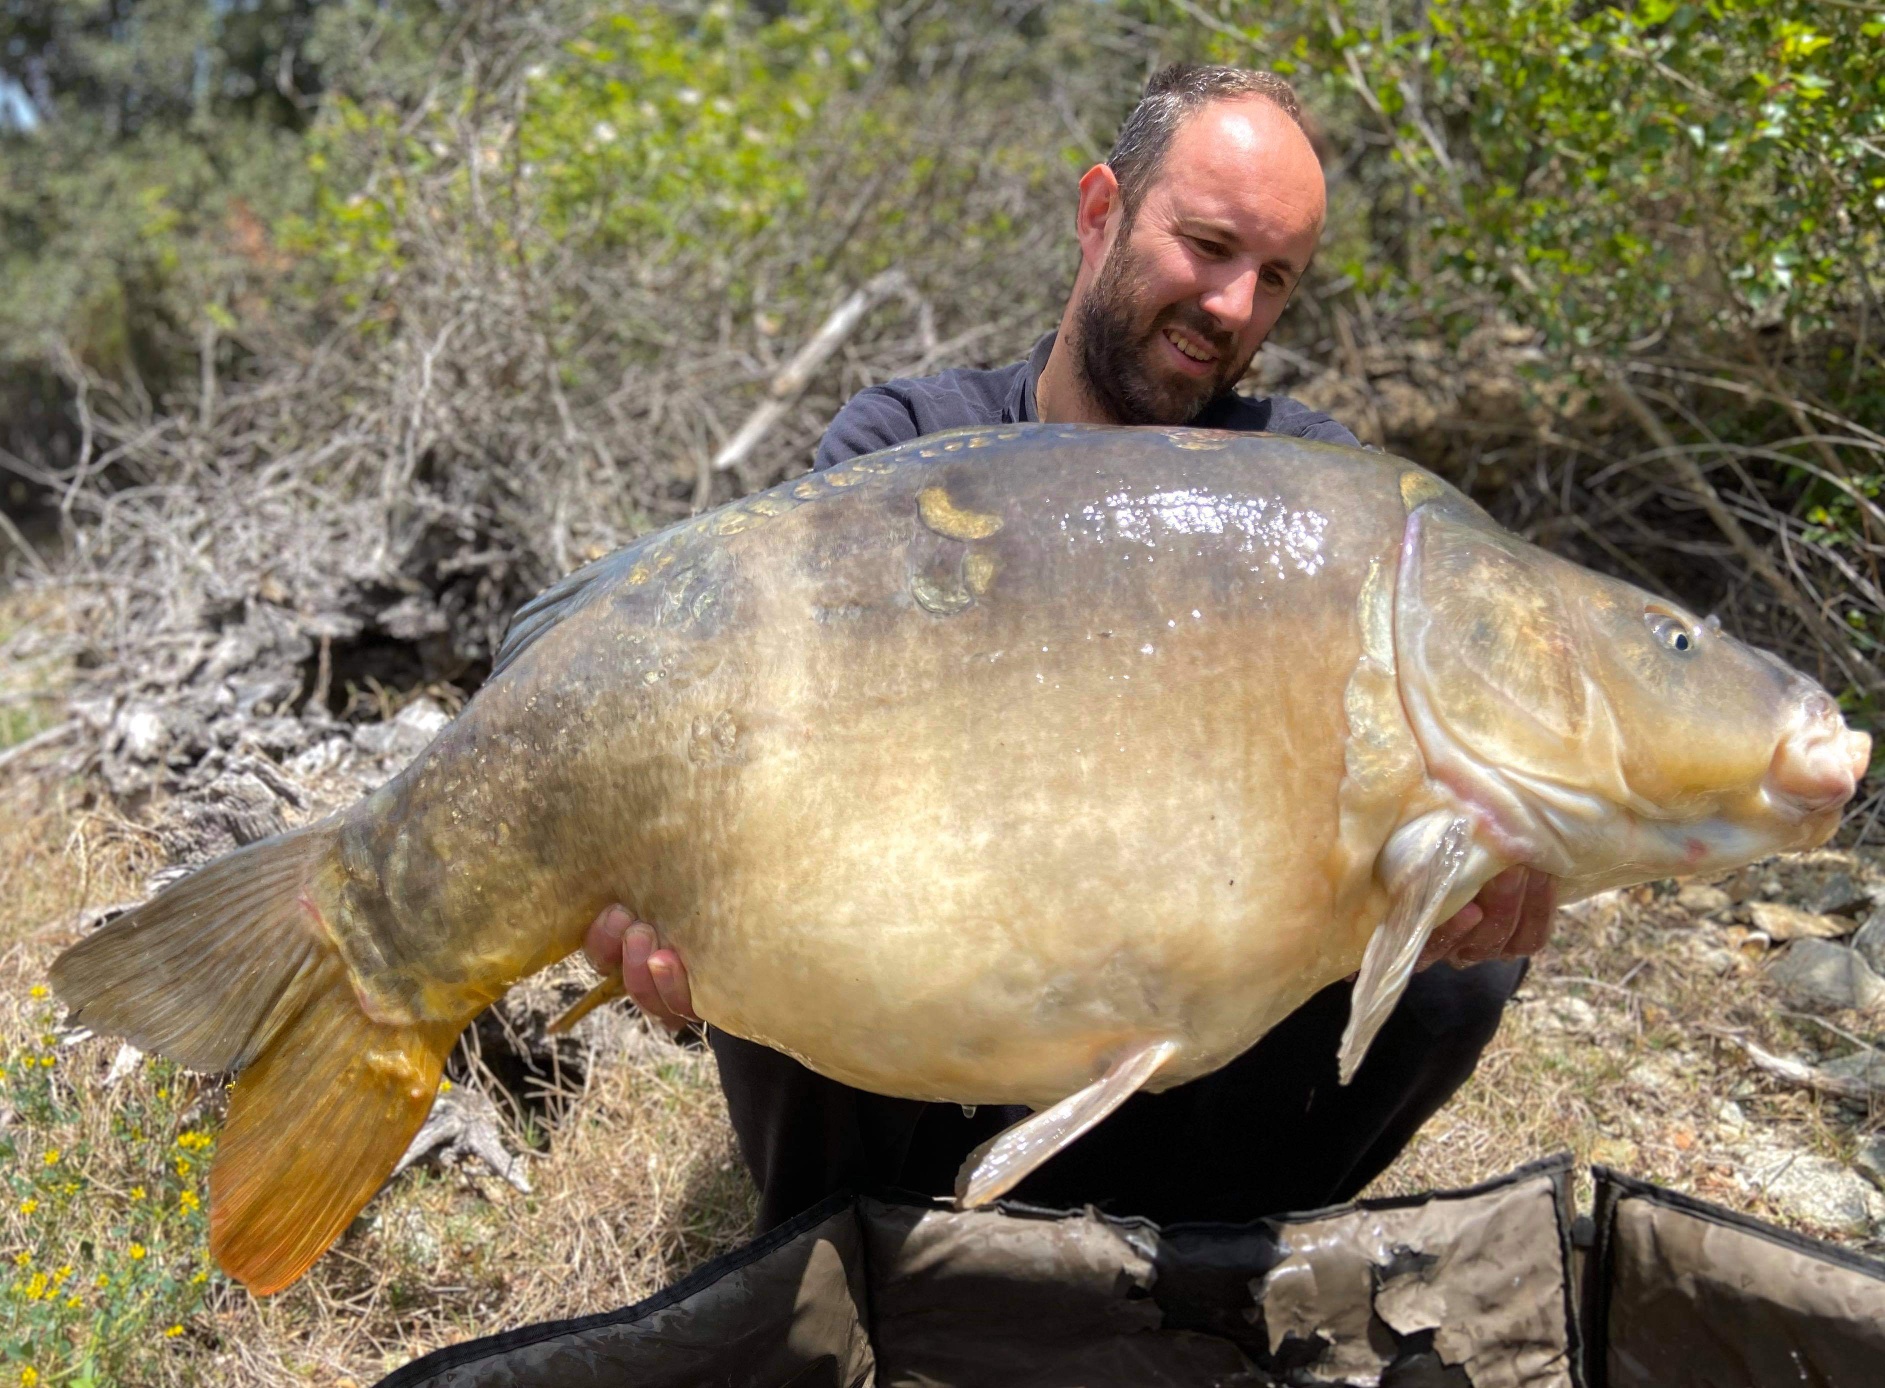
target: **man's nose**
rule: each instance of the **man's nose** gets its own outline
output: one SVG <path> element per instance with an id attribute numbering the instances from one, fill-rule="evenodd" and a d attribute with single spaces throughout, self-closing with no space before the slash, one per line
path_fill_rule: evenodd
<path id="1" fill-rule="evenodd" d="M 1235 333 L 1242 330 L 1252 318 L 1257 279 L 1256 270 L 1250 269 L 1228 277 L 1206 292 L 1200 299 L 1200 306 L 1215 319 L 1225 331 Z"/>

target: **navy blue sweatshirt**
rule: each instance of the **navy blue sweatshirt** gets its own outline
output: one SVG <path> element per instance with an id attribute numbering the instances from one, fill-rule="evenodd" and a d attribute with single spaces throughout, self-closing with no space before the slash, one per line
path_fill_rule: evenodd
<path id="1" fill-rule="evenodd" d="M 814 467 L 821 470 L 864 454 L 951 428 L 1038 421 L 1035 388 L 1055 341 L 1051 331 L 1038 342 L 1026 360 L 991 370 L 952 369 L 930 377 L 894 380 L 864 389 L 850 399 L 829 425 L 818 446 Z M 1285 396 L 1249 398 L 1232 393 L 1213 401 L 1192 423 L 1195 427 L 1278 433 L 1356 447 L 1360 446 L 1353 433 L 1329 417 Z"/>

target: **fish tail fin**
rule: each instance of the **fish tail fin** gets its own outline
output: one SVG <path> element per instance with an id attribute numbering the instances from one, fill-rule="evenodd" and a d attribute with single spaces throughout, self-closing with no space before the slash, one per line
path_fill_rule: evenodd
<path id="1" fill-rule="evenodd" d="M 336 958 L 330 981 L 236 1080 L 210 1180 L 211 1248 L 220 1266 L 257 1295 L 268 1295 L 294 1282 L 333 1242 L 386 1181 L 432 1108 L 446 1055 L 460 1030 L 456 1023 L 405 1025 L 376 1022 L 363 1011 Z"/>
<path id="2" fill-rule="evenodd" d="M 317 923 L 323 873 L 336 859 L 338 821 L 328 821 L 249 845 L 208 864 L 64 952 L 52 965 L 51 981 L 75 1022 L 118 1036 L 200 1072 L 234 1071 L 250 1063 L 316 992 L 329 962 L 338 962 L 332 941 Z"/>
<path id="3" fill-rule="evenodd" d="M 210 1180 L 212 1250 L 224 1269 L 261 1295 L 289 1285 L 321 1254 L 385 1180 L 429 1110 L 457 1025 L 375 1022 L 363 1009 L 322 915 L 342 910 L 336 890 L 339 821 L 331 820 L 244 847 L 206 866 L 67 951 L 52 965 L 51 980 L 74 1020 L 204 1072 L 240 1070 Z"/>

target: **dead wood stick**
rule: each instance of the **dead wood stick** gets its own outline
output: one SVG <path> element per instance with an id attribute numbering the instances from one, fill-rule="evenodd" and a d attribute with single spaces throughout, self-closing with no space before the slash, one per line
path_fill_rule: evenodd
<path id="1" fill-rule="evenodd" d="M 1611 376 L 1613 394 L 1655 443 L 1684 489 L 1691 495 L 1746 564 L 1828 648 L 1860 683 L 1875 693 L 1885 688 L 1885 682 L 1869 662 L 1855 656 L 1850 649 L 1850 636 L 1813 604 L 1743 527 L 1693 457 L 1684 451 L 1672 432 L 1636 389 L 1618 373 Z"/>
<path id="2" fill-rule="evenodd" d="M 880 273 L 844 299 L 769 384 L 767 396 L 713 458 L 711 466 L 714 471 L 730 470 L 742 462 L 776 425 L 809 384 L 813 376 L 837 350 L 875 306 L 889 296 L 908 291 L 908 278 L 899 267 Z"/>
<path id="3" fill-rule="evenodd" d="M 1885 1086 L 1861 1077 L 1832 1074 L 1816 1066 L 1774 1055 L 1745 1039 L 1730 1037 L 1730 1041 L 1744 1052 L 1756 1068 L 1784 1081 L 1830 1097 L 1869 1103 L 1885 1098 Z"/>
<path id="4" fill-rule="evenodd" d="M 73 719 L 45 730 L 15 745 L 0 752 L 0 767 L 4 767 L 16 759 L 42 747 L 59 741 L 78 729 L 80 721 Z"/>

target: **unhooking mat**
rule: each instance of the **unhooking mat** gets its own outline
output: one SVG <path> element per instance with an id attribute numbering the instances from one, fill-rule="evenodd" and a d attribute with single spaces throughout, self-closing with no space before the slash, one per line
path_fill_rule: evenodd
<path id="1" fill-rule="evenodd" d="M 1465 1191 L 1374 1201 L 1243 1225 L 1170 1225 L 1013 1205 L 960 1213 L 920 1199 L 836 1197 L 638 1304 L 618 1311 L 519 1329 L 435 1351 L 385 1378 L 378 1388 L 1042 1388 L 1334 1385 L 1364 1388 L 1885 1388 L 1885 1266 L 1598 1168 L 1593 1244 L 1577 1277 L 1569 1158 L 1554 1158 Z"/>

